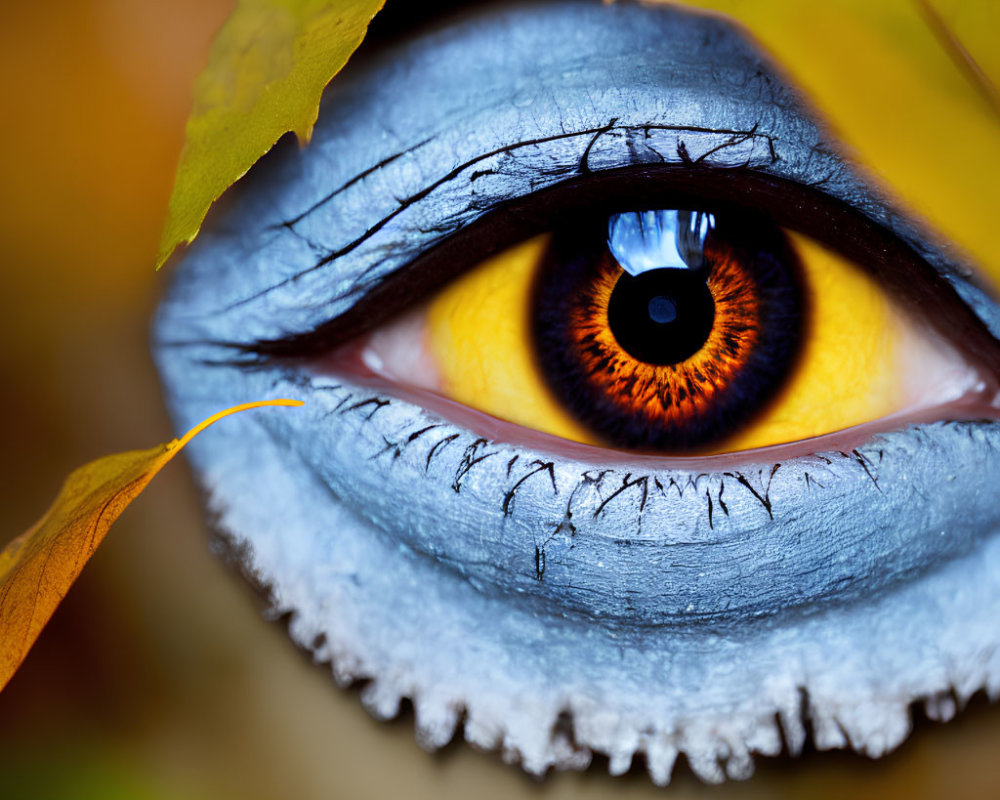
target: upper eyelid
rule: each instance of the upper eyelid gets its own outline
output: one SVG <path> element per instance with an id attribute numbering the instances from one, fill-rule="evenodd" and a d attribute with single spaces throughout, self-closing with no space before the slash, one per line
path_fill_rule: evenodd
<path id="1" fill-rule="evenodd" d="M 193 296 L 187 310 L 193 329 L 178 338 L 205 338 L 199 319 L 220 313 L 240 316 L 240 343 L 274 340 L 308 332 L 346 312 L 370 290 L 422 252 L 503 202 L 580 174 L 655 159 L 733 166 L 745 163 L 762 172 L 822 186 L 823 191 L 854 206 L 910 243 L 984 316 L 992 305 L 903 217 L 886 204 L 835 154 L 835 147 L 793 101 L 794 94 L 772 75 L 748 42 L 713 20 L 688 18 L 715 36 L 700 48 L 709 76 L 719 63 L 744 78 L 738 92 L 731 73 L 723 84 L 669 86 L 652 82 L 657 90 L 612 86 L 622 68 L 605 40 L 595 55 L 609 60 L 591 71 L 615 77 L 589 92 L 553 90 L 552 74 L 539 74 L 532 114 L 516 114 L 523 126 L 513 137 L 505 130 L 482 133 L 483 121 L 510 116 L 513 96 L 526 96 L 517 69 L 499 71 L 513 77 L 507 96 L 491 93 L 490 102 L 426 135 L 428 121 L 408 132 L 412 144 L 387 131 L 426 101 L 426 92 L 411 98 L 406 84 L 423 84 L 428 75 L 447 82 L 448 73 L 434 75 L 434 67 L 463 48 L 475 50 L 477 28 L 443 34 L 407 46 L 406 75 L 399 73 L 397 56 L 335 84 L 325 102 L 333 123 L 318 126 L 316 138 L 299 159 L 287 149 L 252 173 L 216 232 L 207 231 L 187 259 L 190 272 L 213 271 L 216 290 L 211 298 Z M 586 6 L 570 3 L 546 7 L 561 23 L 582 27 L 602 22 L 594 12 L 643 16 L 643 25 L 629 29 L 629 36 L 663 37 L 648 20 L 670 29 L 671 12 L 659 8 Z M 507 15 L 505 31 L 516 42 L 539 25 L 536 8 L 529 16 Z M 643 62 L 629 38 L 633 85 L 655 65 Z M 444 94 L 466 91 L 471 104 L 477 90 L 456 77 L 450 84 L 432 87 Z M 526 160 L 518 169 L 490 171 L 504 156 Z M 587 120 L 568 108 L 586 95 L 591 98 Z M 713 112 L 684 107 L 699 92 Z M 391 98 L 401 107 L 389 121 L 379 115 Z M 623 110 L 623 98 L 642 108 Z"/>
<path id="2" fill-rule="evenodd" d="M 367 228 L 355 238 L 337 247 L 325 246 L 307 236 L 302 237 L 316 251 L 327 250 L 312 265 L 241 300 L 238 304 L 248 303 L 341 259 L 355 251 L 406 210 L 449 182 L 468 175 L 469 184 L 494 172 L 488 169 L 476 170 L 477 166 L 499 156 L 514 156 L 522 148 L 574 140 L 585 143 L 575 174 L 591 174 L 590 157 L 595 144 L 604 136 L 642 134 L 646 139 L 654 132 L 684 133 L 724 138 L 694 157 L 690 155 L 690 146 L 683 142 L 678 145 L 678 157 L 695 165 L 703 164 L 726 148 L 766 141 L 772 162 L 777 161 L 772 136 L 752 130 L 714 129 L 702 126 L 654 124 L 619 125 L 613 118 L 607 125 L 511 143 L 473 157 L 457 165 L 422 188 L 398 200 L 398 205 Z M 407 155 L 413 155 L 432 140 L 428 139 L 411 148 L 389 156 L 377 164 L 364 170 L 293 218 L 275 225 L 299 237 L 298 224 L 308 220 L 343 192 Z M 376 282 L 372 276 L 380 264 L 373 264 L 355 276 L 353 283 L 338 299 L 344 299 L 362 293 Z M 438 240 L 458 231 L 463 225 L 453 222 L 436 231 Z M 573 171 L 567 167 L 565 173 L 573 176 Z M 387 276 L 378 275 L 377 281 Z"/>
<path id="3" fill-rule="evenodd" d="M 686 142 L 678 145 L 678 158 L 696 165 L 704 163 L 714 154 L 728 147 L 734 147 L 762 139 L 766 141 L 771 152 L 772 163 L 776 161 L 773 138 L 765 133 L 758 133 L 756 126 L 750 130 L 716 129 L 703 126 L 687 125 L 646 124 L 618 126 L 616 117 L 606 125 L 511 143 L 473 157 L 455 166 L 446 173 L 418 191 L 398 201 L 399 205 L 394 210 L 370 227 L 358 238 L 323 257 L 311 269 L 316 269 L 350 252 L 412 204 L 417 202 L 448 182 L 471 170 L 470 183 L 488 174 L 492 174 L 492 170 L 474 170 L 476 166 L 494 157 L 515 155 L 520 148 L 585 137 L 589 137 L 576 170 L 577 174 L 588 174 L 594 171 L 589 164 L 592 147 L 603 136 L 644 134 L 647 139 L 653 131 L 669 131 L 677 133 L 707 134 L 728 138 L 696 157 L 690 156 Z M 362 171 L 291 219 L 280 223 L 281 227 L 294 231 L 299 223 L 307 219 L 340 194 L 376 172 L 385 168 L 401 157 L 413 154 L 433 139 L 427 139 L 410 148 L 387 157 L 375 165 Z"/>

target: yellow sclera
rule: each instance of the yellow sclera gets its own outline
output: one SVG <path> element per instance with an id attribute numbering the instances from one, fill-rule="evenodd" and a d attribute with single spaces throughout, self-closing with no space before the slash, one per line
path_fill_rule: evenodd
<path id="1" fill-rule="evenodd" d="M 804 236 L 791 235 L 802 265 L 804 290 L 809 304 L 799 359 L 791 377 L 779 396 L 743 431 L 717 447 L 719 451 L 742 450 L 805 439 L 873 421 L 899 410 L 904 401 L 900 341 L 903 331 L 901 319 L 876 281 L 856 266 Z"/>
<path id="2" fill-rule="evenodd" d="M 830 0 L 818 2 L 791 0 L 685 0 L 685 4 L 723 13 L 744 24 L 831 123 L 850 158 L 884 181 L 884 189 L 970 255 L 985 281 L 1000 291 L 1000 250 L 995 244 L 994 224 L 1000 205 L 1000 117 L 934 34 L 917 0 Z M 995 87 L 1000 86 L 1000 58 L 995 44 L 1000 18 L 1000 4 L 992 0 L 928 0 L 977 61 Z"/>
<path id="3" fill-rule="evenodd" d="M 576 441 L 593 442 L 593 437 L 564 411 L 544 383 L 534 356 L 530 321 L 531 295 L 535 272 L 549 240 L 549 236 L 540 236 L 510 248 L 477 266 L 446 287 L 430 304 L 427 321 L 427 339 L 432 357 L 438 366 L 442 393 L 457 401 L 502 419 Z"/>
<path id="4" fill-rule="evenodd" d="M 739 433 L 715 448 L 718 453 L 802 440 L 877 419 L 899 410 L 903 399 L 899 344 L 903 329 L 898 315 L 877 283 L 855 266 L 802 236 L 792 237 L 802 262 L 805 293 L 809 300 L 801 358 L 778 398 Z M 530 316 L 534 278 L 549 239 L 545 235 L 514 246 L 486 261 L 453 282 L 431 301 L 427 317 L 427 342 L 438 369 L 441 392 L 459 402 L 510 422 L 579 442 L 605 444 L 574 420 L 549 391 L 534 355 Z"/>

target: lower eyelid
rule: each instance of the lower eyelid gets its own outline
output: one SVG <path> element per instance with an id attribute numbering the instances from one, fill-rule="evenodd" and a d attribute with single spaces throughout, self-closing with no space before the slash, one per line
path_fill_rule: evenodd
<path id="1" fill-rule="evenodd" d="M 877 436 L 862 448 L 779 461 L 733 464 L 719 473 L 655 468 L 656 459 L 630 464 L 580 463 L 490 441 L 399 399 L 347 381 L 313 377 L 324 388 L 310 393 L 308 412 L 298 421 L 309 434 L 279 423 L 274 437 L 289 441 L 333 491 L 391 537 L 506 595 L 538 598 L 566 609 L 633 624 L 662 624 L 674 618 L 743 619 L 748 615 L 771 614 L 820 597 L 846 599 L 870 594 L 969 549 L 978 532 L 996 526 L 1000 516 L 988 503 L 967 510 L 968 525 L 941 541 L 927 526 L 944 523 L 952 506 L 951 494 L 1000 467 L 1000 455 L 989 442 L 998 423 L 940 423 Z M 665 573 L 664 562 L 683 550 L 685 563 Z M 408 514 L 398 515 L 398 498 L 405 493 Z M 535 557 L 549 564 L 540 580 Z M 665 576 L 671 580 L 672 591 L 658 584 Z M 939 486 L 938 474 L 951 476 Z"/>
<path id="2" fill-rule="evenodd" d="M 640 467 L 651 471 L 669 469 L 709 474 L 738 468 L 754 460 L 791 461 L 818 453 L 842 453 L 865 445 L 877 435 L 940 422 L 989 421 L 1000 419 L 1000 390 L 995 379 L 985 379 L 964 365 L 949 373 L 947 363 L 941 363 L 942 374 L 948 377 L 947 385 L 936 388 L 933 396 L 947 395 L 941 403 L 928 396 L 908 409 L 870 422 L 803 440 L 745 450 L 698 456 L 675 456 L 637 453 L 564 438 L 500 419 L 440 393 L 436 362 L 430 361 L 418 335 L 425 325 L 420 309 L 399 319 L 399 326 L 387 326 L 322 358 L 317 358 L 300 365 L 317 380 L 352 384 L 374 396 L 403 401 L 476 436 L 495 442 L 526 448 L 550 458 L 614 467 Z M 903 356 L 908 359 L 928 356 L 921 346 Z M 935 359 L 943 357 L 940 351 L 929 355 Z M 919 389 L 919 381 L 914 378 L 914 389 Z"/>

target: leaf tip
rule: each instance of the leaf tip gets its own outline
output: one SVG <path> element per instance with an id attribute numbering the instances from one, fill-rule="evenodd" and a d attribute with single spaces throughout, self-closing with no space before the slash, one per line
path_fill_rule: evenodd
<path id="1" fill-rule="evenodd" d="M 197 425 L 172 444 L 176 447 L 183 447 L 197 435 L 218 421 L 226 417 L 239 412 L 256 408 L 267 407 L 300 407 L 304 405 L 303 401 L 296 399 L 282 398 L 253 402 L 238 405 L 219 412 L 206 419 Z"/>

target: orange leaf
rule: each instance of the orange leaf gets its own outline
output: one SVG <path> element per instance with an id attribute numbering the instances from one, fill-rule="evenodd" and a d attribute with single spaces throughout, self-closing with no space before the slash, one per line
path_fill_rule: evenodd
<path id="1" fill-rule="evenodd" d="M 163 466 L 173 458 L 194 436 L 219 419 L 242 410 L 265 406 L 302 406 L 301 401 L 278 399 L 241 405 L 216 414 L 191 430 L 183 438 L 149 449 L 109 455 L 78 468 L 69 476 L 51 508 L 30 530 L 13 540 L 0 554 L 0 691 L 4 688 L 86 563 L 103 539 L 109 527 Z"/>

